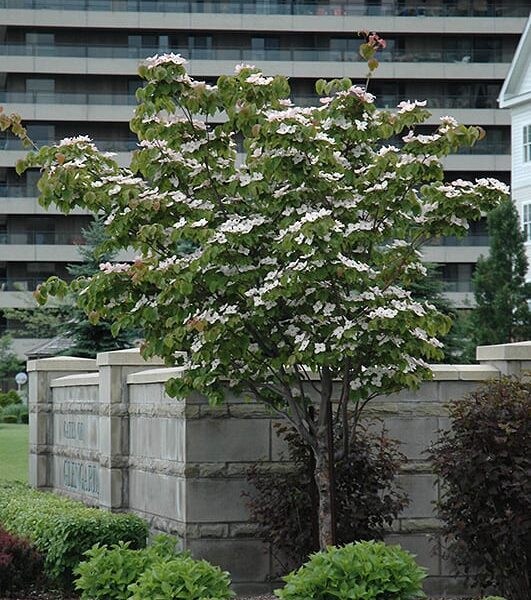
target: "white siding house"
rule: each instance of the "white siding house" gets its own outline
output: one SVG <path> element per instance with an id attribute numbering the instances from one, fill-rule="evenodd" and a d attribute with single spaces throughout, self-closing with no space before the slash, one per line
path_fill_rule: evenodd
<path id="1" fill-rule="evenodd" d="M 512 148 L 511 169 L 511 177 L 512 197 L 519 213 L 526 243 L 527 258 L 531 266 L 531 15 L 518 46 L 509 71 L 498 99 L 500 108 L 506 108 L 510 110 L 511 116 L 511 144 Z M 527 280 L 531 282 L 531 268 L 527 275 Z"/>

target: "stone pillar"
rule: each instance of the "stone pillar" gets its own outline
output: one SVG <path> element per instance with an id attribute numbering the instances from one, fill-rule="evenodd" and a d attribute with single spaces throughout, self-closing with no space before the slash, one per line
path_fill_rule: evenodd
<path id="1" fill-rule="evenodd" d="M 96 371 L 96 360 L 74 357 L 54 357 L 45 359 L 30 360 L 27 364 L 27 370 L 29 377 L 29 395 L 28 399 L 29 407 L 29 483 L 36 488 L 47 488 L 51 486 L 53 480 L 52 475 L 53 464 L 50 451 L 54 441 L 52 403 L 52 392 L 50 385 L 52 380 L 63 376 Z"/>
<path id="2" fill-rule="evenodd" d="M 476 353 L 476 358 L 480 363 L 494 366 L 504 375 L 522 376 L 525 375 L 530 376 L 531 372 L 531 341 L 506 344 L 483 346 L 478 347 Z"/>
<path id="3" fill-rule="evenodd" d="M 117 351 L 101 353 L 97 355 L 97 364 L 100 374 L 99 392 L 100 404 L 99 434 L 100 446 L 100 505 L 110 510 L 125 510 L 128 506 L 129 422 L 127 376 L 132 373 L 163 365 L 162 360 L 157 358 L 146 361 L 142 358 L 138 349 L 129 349 Z"/>

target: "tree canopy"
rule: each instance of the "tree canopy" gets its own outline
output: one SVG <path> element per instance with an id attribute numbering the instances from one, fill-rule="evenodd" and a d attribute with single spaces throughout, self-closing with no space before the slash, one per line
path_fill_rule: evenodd
<path id="1" fill-rule="evenodd" d="M 508 193 L 506 186 L 491 178 L 444 183 L 441 158 L 482 137 L 482 129 L 460 125 L 452 117 L 443 117 L 433 135 L 420 134 L 414 129 L 429 117 L 425 102 L 403 101 L 393 110 L 377 110 L 371 93 L 347 79 L 318 82 L 319 106 L 294 107 L 286 77 L 269 77 L 251 65 L 238 65 L 233 76 L 221 76 L 214 86 L 192 79 L 186 72 L 184 59 L 176 54 L 151 57 L 138 70 L 146 85 L 137 91 L 138 104 L 131 126 L 140 141 L 129 168 L 120 167 L 111 155 L 99 151 L 90 139 L 82 135 L 29 153 L 17 170 L 41 166 L 40 201 L 46 206 L 55 203 L 66 213 L 78 205 L 104 215 L 108 249 L 134 248 L 138 255 L 132 264 L 104 262 L 95 276 L 76 279 L 71 285 L 79 304 L 92 320 L 110 319 L 115 333 L 140 323 L 145 333 L 144 356 L 157 355 L 183 367 L 182 376 L 167 384 L 170 394 L 204 393 L 212 403 L 222 402 L 226 390 L 254 395 L 290 421 L 316 455 L 316 483 L 320 494 L 321 546 L 332 539 L 330 466 L 331 422 L 342 422 L 343 451 L 349 444 L 349 404 L 355 412 L 374 396 L 417 384 L 432 374 L 426 361 L 441 356 L 437 335 L 446 333 L 450 321 L 428 302 L 413 299 L 408 288 L 425 274 L 419 249 L 430 237 L 465 234 L 469 219 L 478 219 Z M 39 300 L 68 291 L 65 283 L 53 278 L 37 292 Z M 183 242 L 192 250 L 184 253 Z"/>
<path id="2" fill-rule="evenodd" d="M 490 239 L 490 252 L 488 257 L 483 257 L 478 261 L 473 278 L 473 287 L 477 305 L 470 315 L 471 325 L 470 330 L 473 346 L 485 344 L 496 344 L 527 340 L 531 338 L 531 314 L 528 303 L 531 299 L 531 284 L 525 282 L 528 267 L 520 221 L 516 208 L 510 199 L 506 199 L 488 215 L 488 228 Z"/>

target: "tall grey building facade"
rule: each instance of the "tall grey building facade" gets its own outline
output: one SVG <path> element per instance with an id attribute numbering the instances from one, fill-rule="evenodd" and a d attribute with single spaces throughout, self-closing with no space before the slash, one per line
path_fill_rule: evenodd
<path id="1" fill-rule="evenodd" d="M 441 115 L 451 114 L 464 123 L 481 125 L 487 132 L 486 138 L 465 153 L 449 157 L 445 162 L 449 178 L 494 176 L 508 182 L 510 169 L 510 130 L 508 113 L 497 109 L 496 100 L 530 9 L 531 1 L 513 0 L 317 0 L 191 1 L 153 0 L 0 0 L 0 102 L 6 111 L 21 113 L 31 137 L 40 145 L 81 133 L 90 135 L 102 149 L 117 151 L 119 160 L 125 164 L 136 143 L 127 125 L 134 111 L 137 64 L 146 56 L 167 51 L 179 52 L 188 59 L 191 75 L 210 81 L 225 73 L 232 73 L 236 63 L 247 62 L 260 66 L 265 73 L 289 75 L 295 103 L 315 103 L 314 84 L 318 78 L 348 77 L 363 82 L 367 67 L 358 55 L 358 30 L 374 30 L 387 40 L 387 48 L 380 54 L 381 64 L 370 86 L 380 106 L 392 107 L 404 99 L 426 99 L 433 115 L 428 124 L 436 125 Z M 35 184 L 39 173 L 29 172 L 19 179 L 13 165 L 23 153 L 18 141 L 6 134 L 0 138 L 0 308 L 25 306 L 31 291 L 52 273 L 67 276 L 66 265 L 79 259 L 77 244 L 82 241 L 81 231 L 91 218 L 80 210 L 68 216 L 39 208 Z M 463 305 L 470 293 L 470 276 L 478 256 L 488 251 L 485 224 L 475 224 L 466 240 L 443 239 L 426 248 L 425 259 L 441 264 L 441 274 L 455 303 Z"/>

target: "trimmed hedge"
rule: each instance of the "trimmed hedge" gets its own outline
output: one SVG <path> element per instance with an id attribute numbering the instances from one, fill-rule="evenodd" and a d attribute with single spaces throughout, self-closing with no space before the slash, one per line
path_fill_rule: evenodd
<path id="1" fill-rule="evenodd" d="M 130 542 L 131 548 L 145 548 L 148 532 L 147 523 L 135 515 L 120 513 L 111 513 L 100 509 L 87 507 L 80 502 L 50 493 L 37 491 L 24 484 L 8 482 L 0 484 L 0 524 L 9 532 L 28 538 L 43 556 L 46 574 L 51 578 L 66 584 L 72 584 L 72 570 L 84 559 L 83 554 L 97 543 L 104 544 L 116 544 L 121 541 Z"/>

